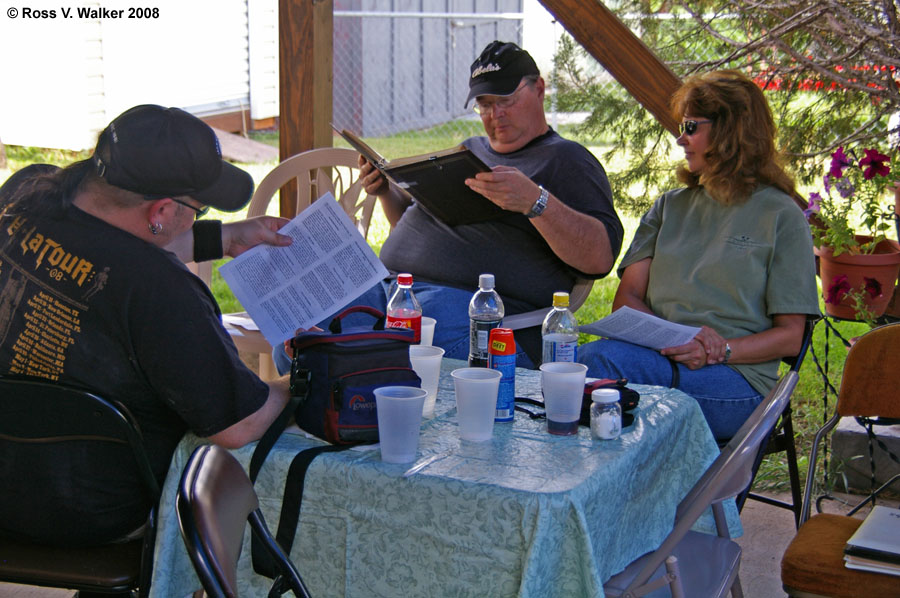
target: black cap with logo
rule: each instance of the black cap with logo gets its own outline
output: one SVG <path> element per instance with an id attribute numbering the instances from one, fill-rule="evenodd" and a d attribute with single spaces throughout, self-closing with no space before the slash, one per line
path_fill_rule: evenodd
<path id="1" fill-rule="evenodd" d="M 528 52 L 511 42 L 501 42 L 495 40 L 488 45 L 470 67 L 469 93 L 464 106 L 468 106 L 470 101 L 480 95 L 496 95 L 503 96 L 512 94 L 518 86 L 522 78 L 529 75 L 540 75 L 539 70 L 535 62 Z"/>
<path id="2" fill-rule="evenodd" d="M 218 138 L 213 130 L 198 118 L 179 108 L 166 108 L 156 105 L 140 105 L 126 111 L 112 121 L 100 135 L 93 157 L 99 175 L 113 186 L 144 195 L 149 199 L 178 196 L 189 196 L 201 203 L 228 212 L 240 210 L 249 202 L 253 189 L 253 180 L 249 174 L 222 159 Z"/>

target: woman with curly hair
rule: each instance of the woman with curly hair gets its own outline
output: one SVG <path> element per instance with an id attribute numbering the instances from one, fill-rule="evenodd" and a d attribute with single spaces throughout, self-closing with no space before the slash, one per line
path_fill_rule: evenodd
<path id="1" fill-rule="evenodd" d="M 811 236 L 806 219 L 796 202 L 794 182 L 781 166 L 776 148 L 774 121 L 762 91 L 748 78 L 737 71 L 716 71 L 688 78 L 670 100 L 674 116 L 680 120 L 678 145 L 684 148 L 686 164 L 679 168 L 678 177 L 687 187 L 664 193 L 642 218 L 631 245 L 617 270 L 621 280 L 614 299 L 613 310 L 626 306 L 681 324 L 700 327 L 700 332 L 688 343 L 659 351 L 607 338 L 579 347 L 579 361 L 588 365 L 588 375 L 600 378 L 626 378 L 633 383 L 675 387 L 696 398 L 717 440 L 729 439 L 775 384 L 780 358 L 799 352 L 807 314 L 819 314 Z"/>

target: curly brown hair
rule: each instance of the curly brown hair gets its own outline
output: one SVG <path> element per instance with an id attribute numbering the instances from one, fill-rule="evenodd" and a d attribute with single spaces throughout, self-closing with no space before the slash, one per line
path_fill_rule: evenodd
<path id="1" fill-rule="evenodd" d="M 768 104 L 760 88 L 747 76 L 735 70 L 719 70 L 688 77 L 671 98 L 672 115 L 680 121 L 685 114 L 713 120 L 705 159 L 707 166 L 701 174 L 692 173 L 683 164 L 677 171 L 678 180 L 692 188 L 702 185 L 710 196 L 723 204 L 730 205 L 747 200 L 759 184 L 770 184 L 796 199 L 797 195 L 794 179 L 783 169 L 780 155 L 775 146 L 775 124 Z"/>

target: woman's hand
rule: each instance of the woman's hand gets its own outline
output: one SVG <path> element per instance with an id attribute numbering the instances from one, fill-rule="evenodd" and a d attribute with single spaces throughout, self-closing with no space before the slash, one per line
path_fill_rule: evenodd
<path id="1" fill-rule="evenodd" d="M 687 343 L 679 346 L 664 348 L 660 353 L 676 362 L 685 366 L 692 370 L 699 369 L 708 364 L 708 356 L 705 348 L 696 337 Z"/>
<path id="2" fill-rule="evenodd" d="M 694 337 L 705 349 L 707 356 L 707 364 L 716 364 L 721 363 L 725 360 L 726 344 L 726 340 L 714 330 L 706 326 L 702 326 L 700 332 Z"/>

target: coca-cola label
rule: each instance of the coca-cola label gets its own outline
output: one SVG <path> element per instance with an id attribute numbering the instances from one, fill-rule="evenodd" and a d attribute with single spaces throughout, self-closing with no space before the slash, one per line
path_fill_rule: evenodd
<path id="1" fill-rule="evenodd" d="M 395 316 L 387 316 L 386 321 L 386 327 L 391 328 L 406 328 L 414 330 L 414 342 L 416 343 L 420 342 L 421 334 L 421 316 L 407 318 L 403 317 L 399 318 Z"/>

